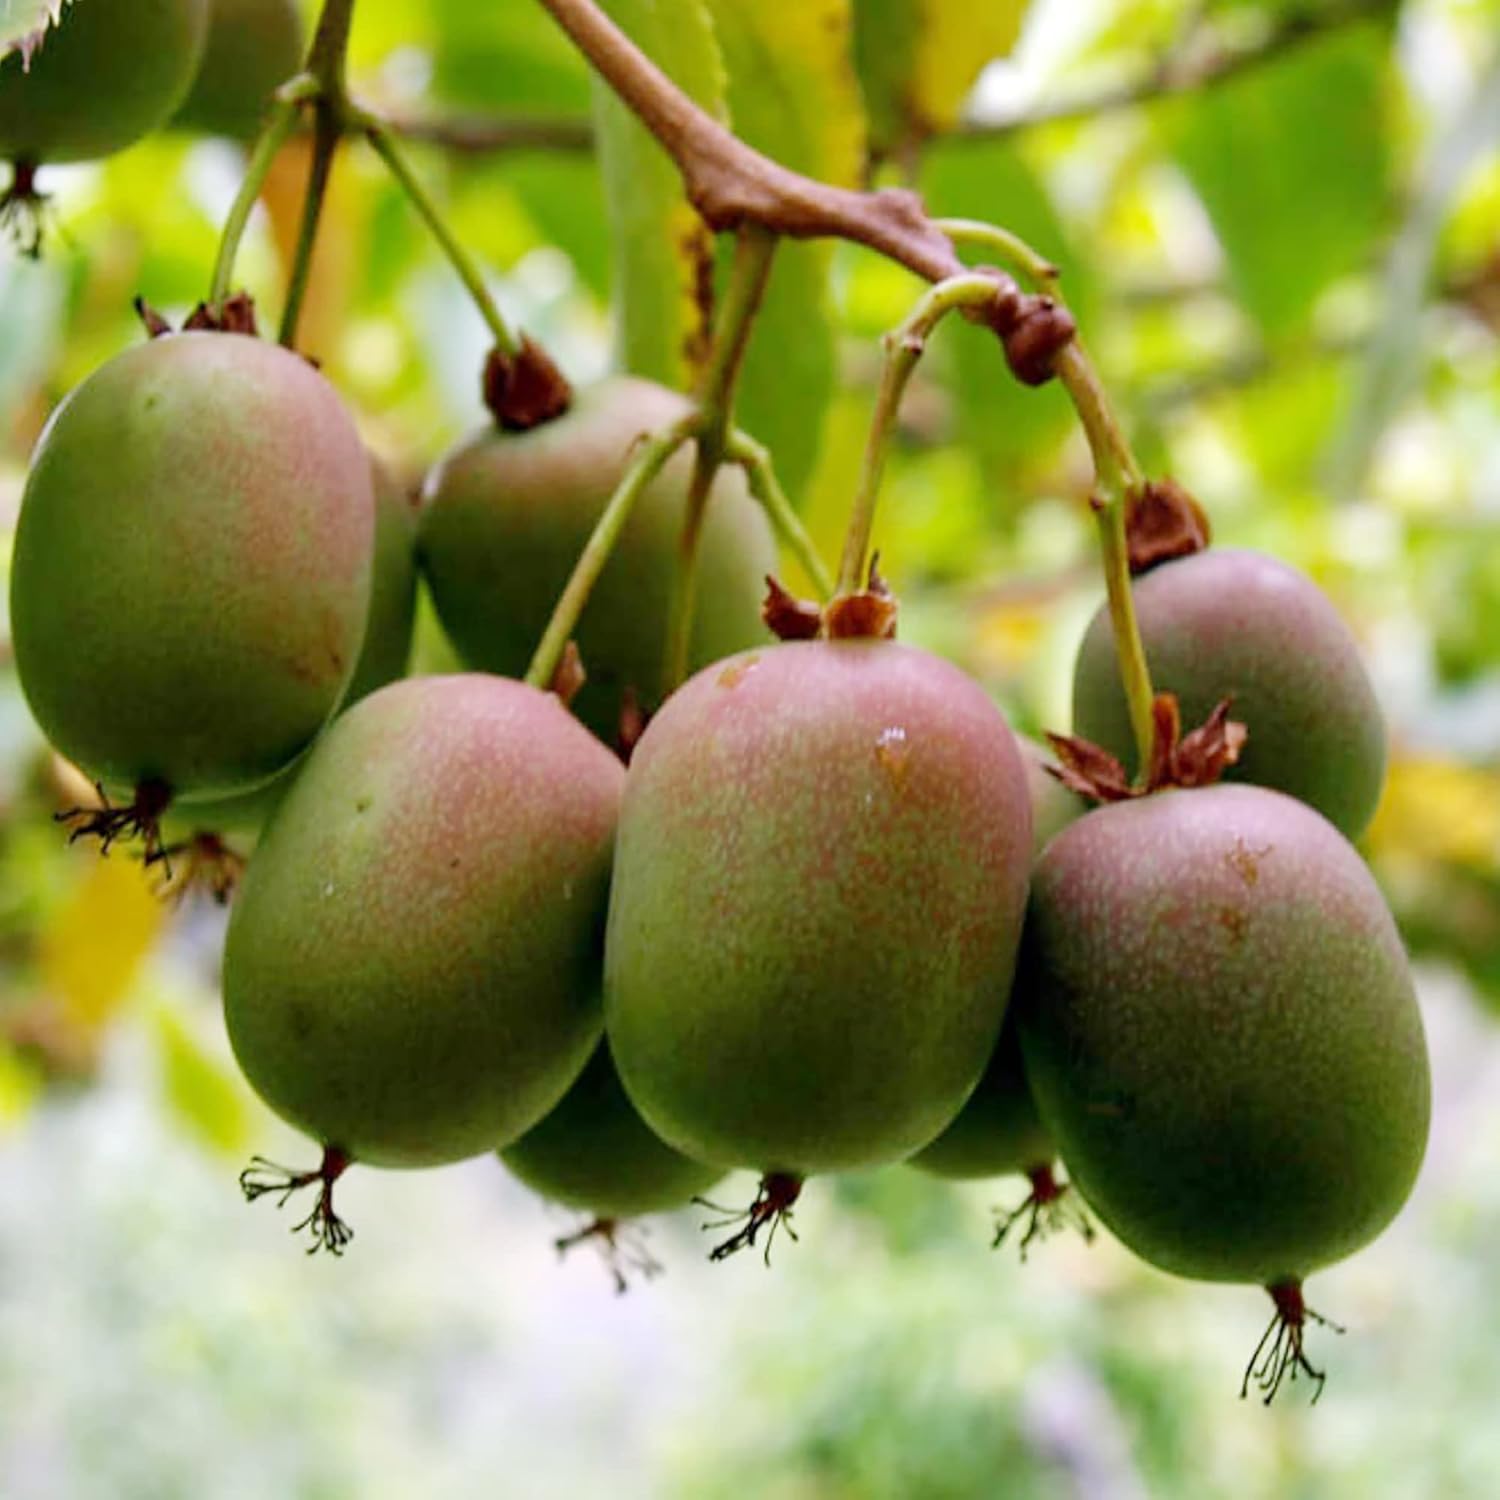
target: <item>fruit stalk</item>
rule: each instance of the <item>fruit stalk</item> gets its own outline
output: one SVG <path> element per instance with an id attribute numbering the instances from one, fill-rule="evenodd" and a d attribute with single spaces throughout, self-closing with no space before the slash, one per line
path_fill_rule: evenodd
<path id="1" fill-rule="evenodd" d="M 697 592 L 698 548 L 709 491 L 723 456 L 732 418 L 735 389 L 756 312 L 761 305 L 778 237 L 752 224 L 738 234 L 730 277 L 720 309 L 709 359 L 700 382 L 695 461 L 679 544 L 679 556 L 670 609 L 662 682 L 665 696 L 686 678 Z"/>
<path id="2" fill-rule="evenodd" d="M 781 486 L 768 449 L 741 431 L 734 431 L 727 437 L 725 458 L 744 469 L 751 493 L 764 509 L 781 543 L 792 553 L 807 575 L 820 599 L 826 601 L 832 593 L 833 582 L 825 564 L 810 536 Z"/>
<path id="3" fill-rule="evenodd" d="M 1146 489 L 1146 479 L 1081 339 L 1076 336 L 1055 355 L 1054 373 L 1067 391 L 1089 445 L 1095 470 L 1095 488 L 1090 500 L 1097 526 L 1114 638 L 1140 766 L 1148 766 L 1154 746 L 1153 689 L 1134 608 L 1125 536 L 1125 509 L 1130 498 Z M 955 243 L 975 245 L 993 254 L 1007 267 L 1028 280 L 1042 293 L 1061 302 L 1058 268 L 1012 231 L 976 220 L 946 219 L 935 222 Z"/>
<path id="4" fill-rule="evenodd" d="M 237 195 L 226 218 L 212 275 L 207 301 L 210 308 L 221 309 L 230 289 L 238 250 L 255 203 L 276 156 L 295 128 L 302 106 L 317 95 L 319 84 L 311 74 L 303 73 L 279 89 L 265 126 L 255 144 Z"/>
<path id="5" fill-rule="evenodd" d="M 353 111 L 351 118 L 352 127 L 360 130 L 387 167 L 429 229 L 467 290 L 494 338 L 498 351 L 514 359 L 521 351 L 520 342 L 506 322 L 488 288 L 477 264 L 446 223 L 433 200 L 414 173 L 389 127 L 381 120 L 365 111 Z"/>
<path id="6" fill-rule="evenodd" d="M 643 442 L 630 466 L 605 507 L 573 569 L 529 665 L 524 681 L 543 690 L 548 688 L 594 586 L 640 495 L 659 473 L 675 452 L 693 436 L 698 420 L 696 412 Z"/>
<path id="7" fill-rule="evenodd" d="M 840 595 L 856 593 L 864 586 L 868 551 L 889 434 L 893 427 L 904 390 L 931 332 L 944 315 L 958 308 L 979 308 L 994 302 L 998 288 L 993 276 L 970 272 L 947 278 L 925 291 L 906 320 L 884 338 L 886 357 L 866 447 L 861 478 L 849 522 L 836 589 Z"/>

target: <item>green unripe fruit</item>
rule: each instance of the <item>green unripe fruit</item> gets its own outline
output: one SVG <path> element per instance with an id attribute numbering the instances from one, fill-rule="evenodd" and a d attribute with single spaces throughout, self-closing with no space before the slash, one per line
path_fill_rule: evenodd
<path id="1" fill-rule="evenodd" d="M 1407 1199 L 1423 1156 L 1429 1120 L 1429 1073 L 1421 1021 L 1396 927 L 1366 866 L 1332 826 L 1298 801 L 1259 787 L 1223 786 L 1160 794 L 1095 810 L 1054 838 L 1035 871 L 1014 1005 L 1028 1077 L 1040 1114 L 1085 1199 L 1127 1247 L 1164 1269 L 1186 1277 L 1284 1285 L 1349 1254 L 1376 1236 Z"/>
<path id="2" fill-rule="evenodd" d="M 599 957 L 623 767 L 549 695 L 510 680 L 462 675 L 401 681 L 378 691 L 339 718 L 315 747 L 261 839 L 233 909 L 224 962 L 225 1012 L 231 1043 L 246 1077 L 274 1111 L 327 1146 L 369 1164 L 412 1168 L 462 1159 L 507 1145 L 542 1119 L 578 1076 L 600 1036 Z"/>
<path id="3" fill-rule="evenodd" d="M 650 381 L 619 376 L 579 391 L 567 414 L 522 434 L 486 428 L 438 464 L 428 481 L 419 534 L 419 554 L 441 622 L 465 661 L 474 668 L 522 676 L 576 561 L 641 438 L 683 418 L 691 409 L 684 397 Z M 591 594 L 575 634 L 588 679 L 571 705 L 580 718 L 604 738 L 614 740 L 627 686 L 647 710 L 657 704 L 682 522 L 693 460 L 686 449 L 646 488 Z M 775 570 L 776 550 L 768 523 L 737 468 L 725 468 L 716 478 L 708 500 L 699 554 L 698 604 L 691 641 L 691 666 L 696 668 L 769 638 L 759 615 L 766 574 Z"/>
<path id="4" fill-rule="evenodd" d="M 647 1127 L 628 1100 L 605 1042 L 601 1042 L 579 1078 L 544 1120 L 499 1154 L 506 1167 L 527 1186 L 551 1201 L 586 1212 L 598 1219 L 623 1219 L 682 1207 L 721 1178 L 724 1170 L 693 1161 L 667 1146 Z"/>
<path id="5" fill-rule="evenodd" d="M 910 1164 L 935 1176 L 952 1179 L 980 1179 L 1049 1166 L 1056 1156 L 1055 1148 L 1038 1115 L 1027 1084 L 1015 1025 L 1008 1021 L 983 1076 L 954 1122 L 933 1142 L 910 1159 Z"/>
<path id="6" fill-rule="evenodd" d="M 738 656 L 700 672 L 667 701 L 635 748 L 622 813 L 606 953 L 606 1010 L 614 1058 L 632 1102 L 662 1139 L 696 1160 L 802 1175 L 903 1159 L 948 1125 L 983 1072 L 1003 1017 L 1024 905 L 1031 834 L 1024 770 L 1004 718 L 979 687 L 953 666 L 915 648 L 880 640 L 786 643 Z"/>
<path id="7" fill-rule="evenodd" d="M 283 349 L 237 334 L 191 333 L 162 338 L 124 353 L 94 373 L 55 412 L 35 452 L 18 520 L 11 583 L 11 624 L 18 674 L 36 721 L 60 752 L 116 793 L 161 781 L 182 801 L 255 788 L 291 762 L 315 736 L 345 692 L 365 630 L 375 526 L 368 455 L 338 395 L 307 362 Z"/>
<path id="8" fill-rule="evenodd" d="M 375 504 L 375 543 L 370 602 L 363 645 L 339 712 L 404 674 L 411 649 L 415 606 L 414 509 L 409 496 L 381 462 L 372 459 L 371 470 Z M 168 842 L 198 832 L 254 836 L 262 828 L 290 786 L 300 767 L 300 759 L 263 786 L 237 796 L 190 803 L 180 810 L 170 810 L 161 822 Z"/>
<path id="9" fill-rule="evenodd" d="M 57 25 L 48 30 L 27 64 L 16 51 L 0 60 L 0 155 L 13 161 L 64 162 L 95 159 L 119 151 L 164 123 L 188 91 L 202 54 L 208 24 L 209 0 L 77 0 L 64 9 Z"/>
<path id="10" fill-rule="evenodd" d="M 1382 787 L 1386 750 L 1383 718 L 1354 637 L 1327 599 L 1309 579 L 1273 558 L 1247 551 L 1211 550 L 1159 566 L 1134 582 L 1140 632 L 1156 690 L 1178 695 L 1184 728 L 1200 725 L 1222 699 L 1232 698 L 1232 717 L 1248 725 L 1248 742 L 1227 778 L 1278 789 L 1317 808 L 1350 838 L 1358 837 L 1373 814 Z M 1074 733 L 1104 746 L 1128 765 L 1134 765 L 1134 740 L 1115 660 L 1113 635 L 1106 610 L 1100 609 L 1080 646 L 1074 681 Z"/>
<path id="11" fill-rule="evenodd" d="M 303 60 L 304 42 L 301 15 L 295 0 L 209 0 L 210 15 L 205 46 L 191 89 L 170 122 L 177 127 L 248 141 L 262 124 L 275 90 L 298 72 Z"/>

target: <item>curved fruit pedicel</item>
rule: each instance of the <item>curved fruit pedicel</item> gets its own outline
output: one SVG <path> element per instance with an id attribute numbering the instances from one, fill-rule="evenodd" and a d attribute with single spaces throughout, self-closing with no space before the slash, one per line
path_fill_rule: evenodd
<path id="1" fill-rule="evenodd" d="M 640 438 L 677 422 L 692 409 L 686 398 L 650 381 L 617 376 L 577 392 L 568 413 L 522 434 L 489 428 L 468 439 L 433 470 L 426 487 L 417 547 L 440 619 L 461 655 L 473 667 L 517 677 L 524 674 L 561 590 Z M 575 634 L 588 679 L 571 706 L 606 741 L 615 739 L 627 687 L 647 710 L 658 702 L 669 606 L 693 456 L 680 452 L 642 495 L 593 591 Z M 692 640 L 692 666 L 701 666 L 769 638 L 760 617 L 765 575 L 777 566 L 774 539 L 762 508 L 749 496 L 740 470 L 730 467 L 717 474 L 707 508 L 700 555 L 699 607 Z"/>
<path id="2" fill-rule="evenodd" d="M 1227 779 L 1278 789 L 1315 807 L 1351 838 L 1360 835 L 1375 810 L 1383 782 L 1386 750 L 1383 718 L 1353 635 L 1327 599 L 1309 579 L 1274 558 L 1251 552 L 1215 549 L 1161 565 L 1133 582 L 1136 614 L 1155 689 L 1176 694 L 1185 728 L 1203 723 L 1222 700 L 1231 699 L 1231 716 L 1248 727 L 1248 742 Z M 1095 742 L 1133 766 L 1134 742 L 1114 654 L 1114 643 L 1107 612 L 1100 609 L 1080 646 L 1074 681 L 1074 734 Z"/>
<path id="3" fill-rule="evenodd" d="M 55 412 L 34 454 L 17 528 L 10 597 L 12 632 L 20 682 L 39 725 L 58 750 L 116 795 L 159 783 L 179 802 L 251 789 L 271 778 L 306 747 L 339 702 L 358 656 L 368 609 L 374 529 L 369 457 L 334 389 L 300 357 L 240 334 L 188 333 L 158 339 L 118 356 L 79 386 Z"/>
<path id="4" fill-rule="evenodd" d="M 937 1135 L 957 1112 L 983 1070 L 1003 1017 L 1024 904 L 1031 831 L 1023 768 L 1004 718 L 959 669 L 916 649 L 886 641 L 788 643 L 742 654 L 699 673 L 666 703 L 636 747 L 623 806 L 606 953 L 606 1011 L 615 1060 L 632 1101 L 658 1135 L 696 1159 L 798 1175 L 902 1159 Z"/>
<path id="5" fill-rule="evenodd" d="M 507 679 L 463 675 L 407 680 L 382 689 L 342 716 L 317 745 L 264 834 L 234 906 L 224 960 L 225 1014 L 235 1055 L 251 1084 L 287 1121 L 356 1162 L 398 1167 L 433 1165 L 495 1150 L 536 1125 L 572 1085 L 600 1036 L 599 959 L 615 821 L 624 773 L 617 759 L 577 724 L 553 697 Z"/>
<path id="6" fill-rule="evenodd" d="M 94 159 L 119 151 L 164 123 L 187 93 L 199 64 L 208 28 L 210 0 L 78 0 L 64 8 L 59 24 L 49 30 L 27 64 L 16 51 L 0 59 L 0 157 L 33 164 Z"/>

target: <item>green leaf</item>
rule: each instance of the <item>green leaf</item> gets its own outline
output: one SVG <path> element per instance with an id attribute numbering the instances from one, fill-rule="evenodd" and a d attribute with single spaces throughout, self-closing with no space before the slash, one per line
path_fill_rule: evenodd
<path id="1" fill-rule="evenodd" d="M 705 347 L 713 261 L 713 239 L 685 196 L 677 169 L 665 151 L 606 86 L 596 82 L 594 92 L 599 156 L 612 241 L 619 361 L 625 369 L 681 389 L 690 384 Z M 725 118 L 727 79 L 705 0 L 603 0 L 603 8 L 673 80 L 713 116 Z"/>
<path id="2" fill-rule="evenodd" d="M 870 115 L 872 143 L 882 153 L 911 138 L 946 131 L 958 121 L 965 101 L 987 62 L 1008 55 L 1019 36 L 1030 0 L 854 0 L 854 56 Z"/>
<path id="3" fill-rule="evenodd" d="M 1043 183 L 1017 148 L 1004 139 L 936 142 L 925 155 L 921 188 L 930 209 L 935 215 L 976 218 L 999 224 L 1020 235 L 1059 267 L 1065 297 L 1086 337 L 1096 308 L 1096 285 L 1087 262 L 1075 253 Z M 989 478 L 1011 488 L 1023 459 L 1046 463 L 1056 442 L 1069 430 L 1073 419 L 1070 405 L 1056 382 L 1040 388 L 1024 388 L 1010 374 L 999 341 L 957 318 L 937 336 L 936 347 L 951 354 L 959 425 L 963 440 L 979 453 Z"/>
<path id="4" fill-rule="evenodd" d="M 565 34 L 537 3 L 477 5 L 471 0 L 434 0 L 431 32 L 435 41 L 432 92 L 448 104 L 474 109 L 499 108 L 509 115 L 583 115 L 589 110 L 589 69 Z"/>
<path id="5" fill-rule="evenodd" d="M 175 1011 L 164 1003 L 154 1007 L 152 1018 L 164 1095 L 173 1114 L 204 1146 L 228 1156 L 242 1153 L 250 1130 L 244 1089 L 232 1071 L 213 1057 Z"/>
<path id="6" fill-rule="evenodd" d="M 1386 113 L 1388 35 L 1383 28 L 1365 25 L 1302 47 L 1279 64 L 1262 68 L 1171 107 L 1164 117 L 1168 141 L 1206 208 L 1225 253 L 1229 277 L 1241 302 L 1267 333 L 1280 334 L 1305 321 L 1317 297 L 1332 280 L 1366 265 L 1386 224 L 1391 198 L 1389 140 Z"/>
<path id="7" fill-rule="evenodd" d="M 713 15 L 729 79 L 728 101 L 737 135 L 786 166 L 828 183 L 852 187 L 860 181 L 865 157 L 864 114 L 849 52 L 851 23 L 850 0 L 802 0 L 796 5 L 746 5 L 737 0 L 712 0 Z M 778 247 L 767 291 L 746 356 L 737 408 L 737 422 L 771 448 L 783 484 L 794 499 L 799 499 L 816 462 L 825 414 L 836 382 L 836 350 L 828 287 L 831 248 L 828 244 L 785 241 Z"/>
<path id="8" fill-rule="evenodd" d="M 36 47 L 44 41 L 46 30 L 58 22 L 65 0 L 0 0 L 0 59 L 19 49 L 28 61 Z"/>

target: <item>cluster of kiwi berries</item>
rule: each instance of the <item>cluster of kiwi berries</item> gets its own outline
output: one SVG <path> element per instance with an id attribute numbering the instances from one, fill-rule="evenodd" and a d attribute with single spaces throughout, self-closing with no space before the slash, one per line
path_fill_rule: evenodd
<path id="1" fill-rule="evenodd" d="M 1246 1375 L 1270 1398 L 1287 1375 L 1321 1378 L 1304 1353 L 1303 1277 L 1370 1241 L 1405 1202 L 1425 1148 L 1430 1092 L 1421 1022 L 1396 927 L 1351 840 L 1369 819 L 1383 779 L 1384 727 L 1351 636 L 1311 583 L 1268 557 L 1189 545 L 1141 556 L 1134 605 L 1159 699 L 1157 752 L 1132 778 L 1133 729 L 1108 613 L 1093 623 L 1076 664 L 1075 735 L 1045 751 L 1016 737 L 984 691 L 952 664 L 894 639 L 894 607 L 877 582 L 820 610 L 761 589 L 777 558 L 772 530 L 737 469 L 721 469 L 709 495 L 690 680 L 659 702 L 668 605 L 693 464 L 680 452 L 645 490 L 574 632 L 587 677 L 554 692 L 518 679 L 638 439 L 691 413 L 682 396 L 624 377 L 558 398 L 524 430 L 500 420 L 433 468 L 417 512 L 369 454 L 334 388 L 297 355 L 210 317 L 115 357 L 64 400 L 35 450 L 15 537 L 10 620 L 25 696 L 51 743 L 100 787 L 100 805 L 69 814 L 76 832 L 141 837 L 154 864 L 254 841 L 229 922 L 222 980 L 229 1037 L 249 1083 L 323 1152 L 306 1172 L 256 1160 L 241 1179 L 248 1197 L 312 1190 L 311 1248 L 344 1249 L 333 1186 L 347 1166 L 428 1167 L 493 1152 L 538 1193 L 589 1215 L 585 1236 L 627 1265 L 626 1220 L 701 1199 L 728 1169 L 753 1168 L 761 1187 L 713 1256 L 772 1239 L 810 1176 L 899 1162 L 949 1178 L 1024 1174 L 1023 1243 L 1088 1206 L 1130 1249 L 1176 1275 L 1266 1286 L 1276 1313 Z M 106 150 L 179 107 L 190 66 L 113 136 L 78 140 L 12 100 L 70 62 L 59 41 L 20 81 L 0 70 L 0 148 L 26 163 Z M 468 672 L 405 678 L 418 570 Z M 162 23 L 196 56 L 205 5 L 160 0 Z M 106 28 L 112 5 L 78 10 Z"/>

